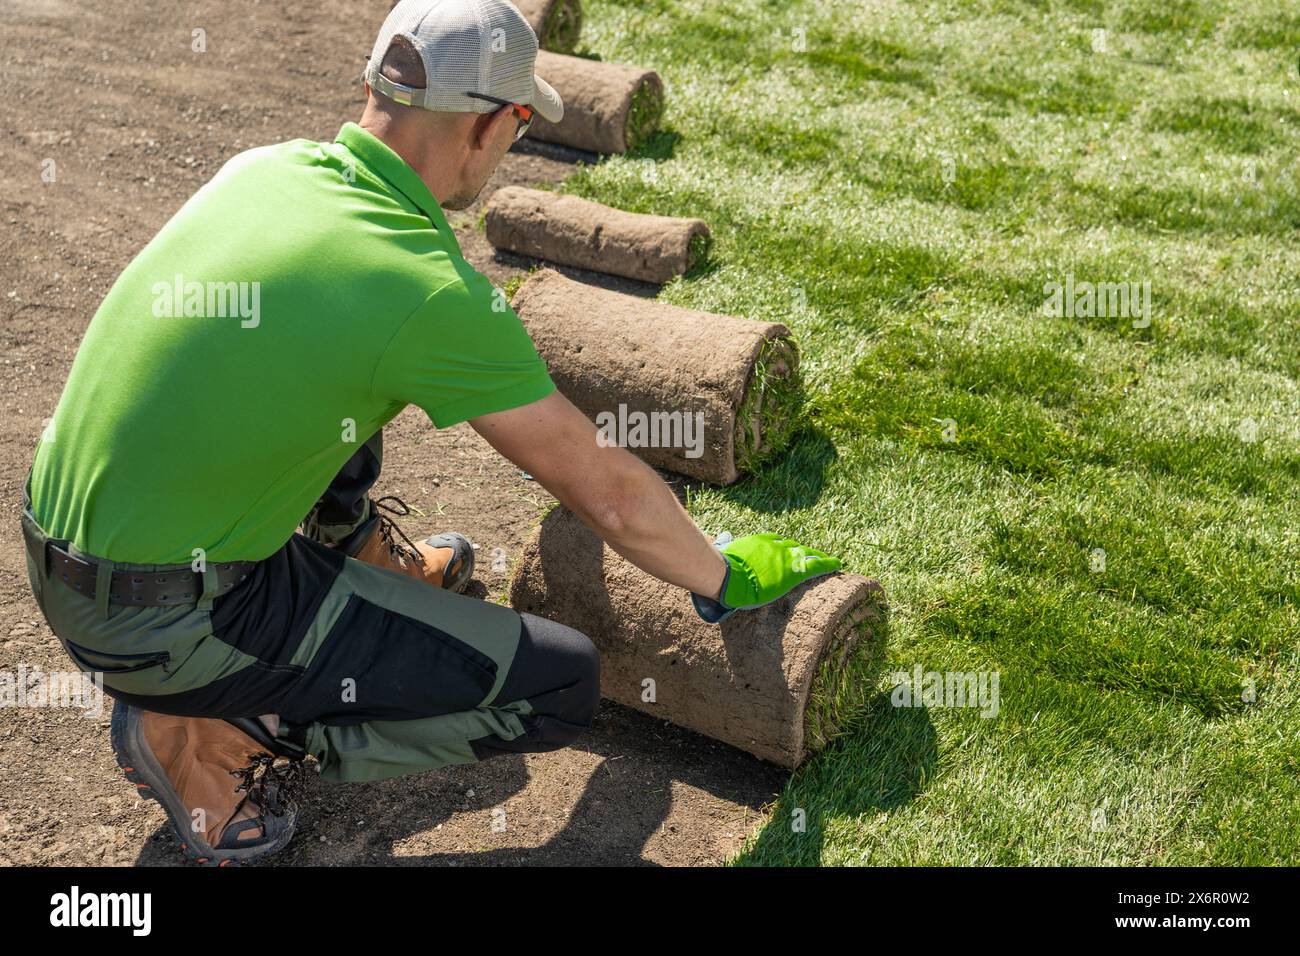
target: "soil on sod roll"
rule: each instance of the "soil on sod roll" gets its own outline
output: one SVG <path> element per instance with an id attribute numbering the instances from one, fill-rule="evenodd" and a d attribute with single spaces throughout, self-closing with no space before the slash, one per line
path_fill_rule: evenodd
<path id="1" fill-rule="evenodd" d="M 830 741 L 861 710 L 874 684 L 875 666 L 882 658 L 875 636 L 885 609 L 880 585 L 858 575 L 839 574 L 813 580 L 770 605 L 735 615 L 717 626 L 701 621 L 685 592 L 647 575 L 609 549 L 571 512 L 559 506 L 548 514 L 524 549 L 511 584 L 510 599 L 514 608 L 564 623 L 587 634 L 600 650 L 602 696 L 725 742 L 791 770 Z"/>
<path id="2" fill-rule="evenodd" d="M 514 4 L 527 20 L 537 36 L 542 49 L 563 53 L 572 53 L 576 45 L 581 31 L 583 12 L 581 0 L 513 0 Z"/>
<path id="3" fill-rule="evenodd" d="M 707 250 L 709 230 L 704 220 L 631 213 L 573 196 L 523 187 L 507 187 L 496 191 L 487 207 L 485 219 L 487 237 L 494 247 L 548 261 L 654 283 L 664 283 L 690 269 Z"/>
<path id="4" fill-rule="evenodd" d="M 686 309 L 577 283 L 552 270 L 540 270 L 514 293 L 513 303 L 560 391 L 601 427 L 604 439 L 628 448 L 653 466 L 711 483 L 730 484 L 751 468 L 783 450 L 796 423 L 802 397 L 798 376 L 798 350 L 785 325 Z"/>
<path id="5" fill-rule="evenodd" d="M 556 89 L 564 103 L 564 117 L 556 125 L 537 116 L 526 134 L 532 138 L 597 153 L 620 154 L 636 148 L 657 131 L 663 110 L 663 84 L 658 74 L 651 70 L 585 59 L 541 50 L 537 55 L 536 72 Z"/>

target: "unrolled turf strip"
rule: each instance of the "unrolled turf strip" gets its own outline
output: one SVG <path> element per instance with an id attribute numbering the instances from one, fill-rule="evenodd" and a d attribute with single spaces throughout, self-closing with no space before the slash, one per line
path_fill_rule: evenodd
<path id="1" fill-rule="evenodd" d="M 571 53 L 576 46 L 581 30 L 583 12 L 581 0 L 512 0 L 526 19 L 539 39 L 539 44 L 542 49 L 563 53 Z"/>
<path id="2" fill-rule="evenodd" d="M 886 610 L 880 585 L 859 575 L 839 574 L 810 581 L 771 605 L 737 614 L 717 626 L 705 623 L 694 613 L 688 594 L 637 569 L 606 546 L 563 506 L 552 509 L 528 541 L 516 567 L 510 590 L 511 606 L 576 628 L 590 637 L 600 651 L 601 693 L 606 698 L 717 739 L 791 769 L 839 733 L 843 721 L 860 712 L 874 684 L 877 663 L 882 659 L 879 626 Z"/>
<path id="3" fill-rule="evenodd" d="M 797 348 L 785 325 L 690 310 L 577 282 L 548 269 L 537 272 L 516 290 L 512 302 L 560 391 L 602 428 L 603 439 L 627 447 L 651 465 L 711 483 L 728 484 L 784 449 L 796 425 L 802 403 Z"/>
<path id="4" fill-rule="evenodd" d="M 702 257 L 708 246 L 709 230 L 704 220 L 633 213 L 616 209 L 578 197 L 518 186 L 507 186 L 494 193 L 485 212 L 486 235 L 493 247 L 553 262 L 654 283 L 664 283 L 690 269 Z"/>
<path id="5" fill-rule="evenodd" d="M 564 116 L 557 125 L 536 116 L 527 134 L 531 138 L 603 154 L 620 154 L 637 147 L 657 131 L 663 108 L 663 86 L 661 78 L 654 71 L 543 51 L 538 52 L 535 71 L 556 89 L 564 102 Z"/>

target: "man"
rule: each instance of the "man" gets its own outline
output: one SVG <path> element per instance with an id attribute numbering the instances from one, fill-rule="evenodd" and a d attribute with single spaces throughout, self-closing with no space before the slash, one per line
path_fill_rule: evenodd
<path id="1" fill-rule="evenodd" d="M 33 590 L 51 628 L 80 668 L 100 673 L 115 698 L 111 739 L 122 769 L 142 793 L 161 802 L 191 859 L 214 864 L 251 860 L 282 847 L 293 833 L 295 776 L 308 753 L 331 781 L 367 781 L 490 757 L 565 747 L 590 724 L 598 699 L 598 660 L 590 640 L 567 627 L 458 594 L 472 573 L 473 552 L 463 536 L 443 533 L 412 544 L 381 511 L 407 513 L 399 501 L 368 497 L 382 464 L 381 428 L 408 404 L 418 404 L 440 429 L 464 421 L 577 514 L 625 558 L 687 592 L 707 621 L 767 602 L 839 562 L 766 534 L 714 548 L 653 471 L 623 449 L 601 447 L 593 424 L 557 393 L 519 320 L 489 282 L 465 263 L 442 209 L 468 206 L 535 113 L 558 122 L 561 99 L 533 70 L 538 41 L 507 0 L 401 0 L 381 27 L 365 76 L 368 100 L 359 124 L 346 124 L 334 143 L 293 141 L 238 154 L 182 208 L 120 276 L 92 320 L 33 466 L 23 524 Z"/>

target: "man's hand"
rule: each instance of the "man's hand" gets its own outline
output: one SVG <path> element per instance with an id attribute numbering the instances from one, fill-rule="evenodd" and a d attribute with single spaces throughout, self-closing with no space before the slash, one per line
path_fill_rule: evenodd
<path id="1" fill-rule="evenodd" d="M 727 576 L 715 599 L 693 592 L 692 597 L 696 611 L 706 622 L 717 623 L 739 610 L 758 607 L 776 600 L 809 579 L 838 571 L 841 566 L 841 561 L 815 549 L 802 546 L 791 540 L 770 533 L 752 535 L 736 539 L 725 533 L 715 542 L 728 562 Z"/>

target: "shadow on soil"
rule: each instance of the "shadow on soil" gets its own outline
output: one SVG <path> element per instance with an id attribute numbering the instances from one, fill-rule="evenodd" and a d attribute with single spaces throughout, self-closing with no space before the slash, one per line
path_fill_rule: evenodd
<path id="1" fill-rule="evenodd" d="M 751 826 L 789 778 L 787 772 L 733 748 L 605 700 L 591 731 L 573 749 L 600 759 L 582 780 L 565 780 L 563 790 L 547 783 L 527 792 L 534 780 L 523 757 L 517 755 L 371 784 L 329 785 L 310 775 L 293 844 L 273 860 L 274 865 L 421 866 L 560 865 L 654 865 L 643 853 L 648 842 L 665 827 L 678 783 L 744 808 Z M 717 863 L 716 827 L 699 833 L 671 832 L 665 836 L 675 844 L 673 858 L 696 855 L 700 864 Z M 182 865 L 170 828 L 164 825 L 151 835 L 135 865 Z M 493 808 L 506 807 L 506 835 L 492 833 Z M 716 824 L 743 830 L 743 820 L 709 820 Z M 682 844 L 698 844 L 696 854 Z M 480 839 L 484 849 L 471 849 Z"/>
<path id="2" fill-rule="evenodd" d="M 596 272 L 522 255 L 504 250 L 494 249 L 492 253 L 492 263 L 501 269 L 513 272 L 529 273 L 535 269 L 550 268 L 573 280 L 612 291 L 647 299 L 655 299 L 661 288 L 658 284 Z"/>
<path id="3" fill-rule="evenodd" d="M 563 163 L 593 165 L 601 159 L 600 154 L 526 137 L 515 142 L 510 148 L 510 152 L 526 155 L 537 156 Z"/>

